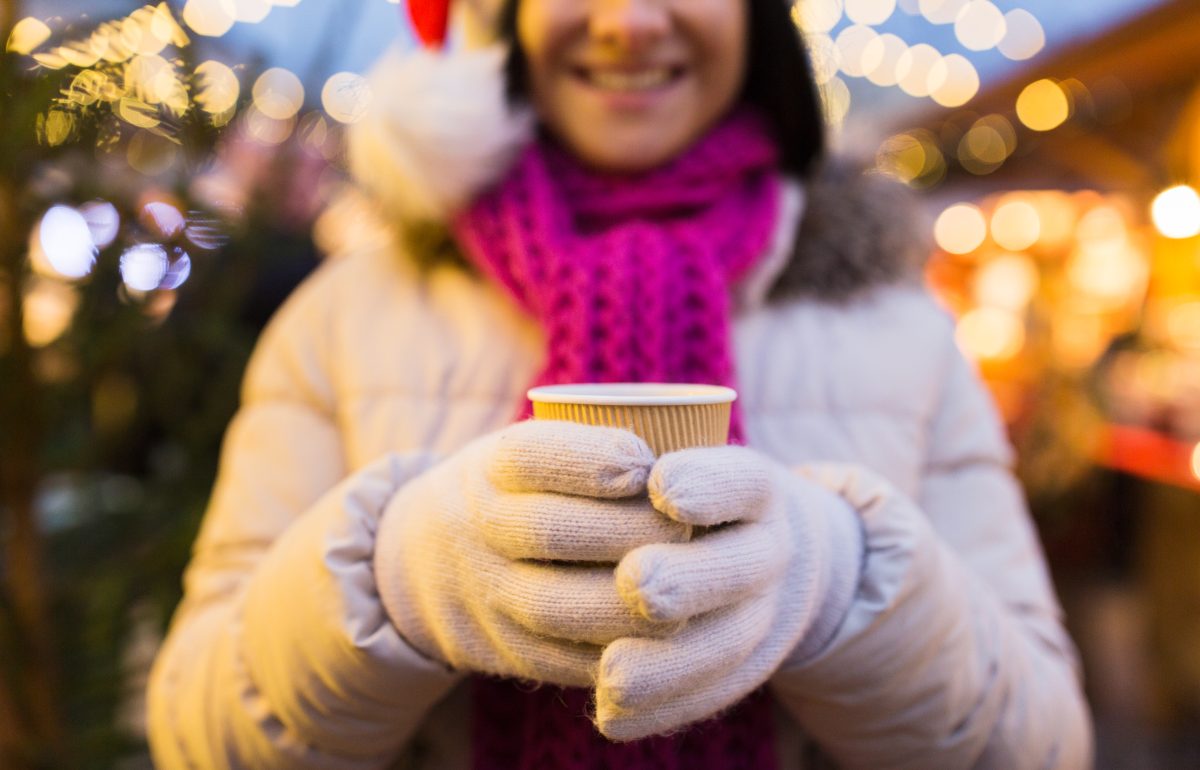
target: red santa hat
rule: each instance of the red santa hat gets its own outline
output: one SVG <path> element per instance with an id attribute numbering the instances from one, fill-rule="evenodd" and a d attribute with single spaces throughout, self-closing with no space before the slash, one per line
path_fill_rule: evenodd
<path id="1" fill-rule="evenodd" d="M 348 157 L 351 170 L 360 185 L 376 199 L 389 218 L 404 221 L 446 221 L 468 204 L 480 192 L 501 177 L 532 133 L 533 117 L 529 108 L 509 106 L 503 77 L 507 51 L 504 43 L 490 42 L 491 15 L 482 3 L 460 0 L 451 12 L 449 0 L 409 0 L 408 15 L 422 46 L 416 51 L 391 47 L 367 74 L 374 98 L 364 118 L 349 128 Z M 448 36 L 451 21 L 463 34 Z"/>

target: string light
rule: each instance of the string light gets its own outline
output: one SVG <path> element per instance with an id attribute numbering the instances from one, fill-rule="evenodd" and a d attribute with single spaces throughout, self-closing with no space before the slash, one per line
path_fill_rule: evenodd
<path id="1" fill-rule="evenodd" d="M 884 23 L 894 13 L 896 6 L 896 0 L 845 0 L 845 14 L 853 22 L 866 25 L 876 26 Z"/>
<path id="2" fill-rule="evenodd" d="M 213 37 L 219 37 L 227 33 L 232 27 L 236 20 L 237 10 L 232 0 L 187 0 L 182 13 L 184 22 L 198 34 Z"/>
<path id="3" fill-rule="evenodd" d="M 968 203 L 959 203 L 946 208 L 935 222 L 934 233 L 935 241 L 940 248 L 949 253 L 956 254 L 967 254 L 973 251 L 983 243 L 987 234 L 987 226 L 986 221 L 979 207 Z"/>
<path id="4" fill-rule="evenodd" d="M 956 37 L 963 46 L 974 51 L 984 51 L 995 47 L 1004 37 L 1006 30 L 1006 22 L 1003 13 L 989 0 L 970 0 L 957 14 L 954 21 Z"/>
<path id="5" fill-rule="evenodd" d="M 1025 87 L 1017 99 L 1016 108 L 1017 114 L 1022 123 L 1034 131 L 1051 131 L 1066 121 L 1070 114 L 1070 105 L 1067 95 L 1057 82 L 1047 79 L 1042 79 L 1034 82 Z"/>
<path id="6" fill-rule="evenodd" d="M 372 92 L 369 84 L 364 76 L 351 72 L 340 72 L 328 78 L 322 90 L 321 98 L 323 107 L 329 116 L 340 123 L 351 124 L 359 121 L 367 111 L 372 100 Z"/>
<path id="7" fill-rule="evenodd" d="M 1033 14 L 1023 9 L 1012 9 L 1004 15 L 1005 32 L 997 47 L 1001 54 L 1012 60 L 1021 61 L 1031 58 L 1042 50 L 1045 44 L 1045 34 L 1041 25 Z"/>
<path id="8" fill-rule="evenodd" d="M 259 76 L 252 89 L 254 105 L 263 115 L 274 120 L 283 121 L 293 118 L 302 106 L 304 99 L 304 87 L 299 78 L 293 73 L 283 68 L 269 68 Z"/>
<path id="9" fill-rule="evenodd" d="M 970 101 L 978 92 L 980 85 L 980 78 L 975 68 L 968 59 L 958 54 L 950 54 L 939 59 L 930 70 L 929 75 L 931 86 L 931 98 L 939 105 L 950 108 L 958 107 Z M 939 83 L 935 87 L 932 83 Z"/>

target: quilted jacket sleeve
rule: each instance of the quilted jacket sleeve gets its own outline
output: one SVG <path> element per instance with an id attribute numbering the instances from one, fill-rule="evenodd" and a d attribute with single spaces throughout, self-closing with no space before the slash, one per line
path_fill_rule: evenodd
<path id="1" fill-rule="evenodd" d="M 397 487 L 430 464 L 427 457 L 390 455 L 347 478 L 342 444 L 332 413 L 332 393 L 324 347 L 332 334 L 320 273 L 296 292 L 265 332 L 249 366 L 243 390 L 243 404 L 226 434 L 218 478 L 185 579 L 185 595 L 152 671 L 149 689 L 149 737 L 157 768 L 179 768 L 362 768 L 382 766 L 400 750 L 428 708 L 454 685 L 454 676 L 415 653 L 391 626 L 377 598 L 371 564 L 377 519 Z"/>
<path id="2" fill-rule="evenodd" d="M 866 555 L 857 594 L 837 635 L 822 651 L 781 668 L 771 683 L 778 697 L 829 755 L 847 768 L 1082 768 L 1091 765 L 1091 726 L 1081 691 L 1074 648 L 1063 628 L 1060 612 L 1022 493 L 1009 468 L 1011 452 L 988 395 L 947 334 L 942 394 L 932 423 L 919 500 L 909 500 L 880 478 L 860 468 L 828 474 L 825 482 L 859 511 L 864 526 Z"/>

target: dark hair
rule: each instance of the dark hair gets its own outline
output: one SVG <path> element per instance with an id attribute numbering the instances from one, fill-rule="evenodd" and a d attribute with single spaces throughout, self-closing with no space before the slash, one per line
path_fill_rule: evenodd
<path id="1" fill-rule="evenodd" d="M 807 178 L 825 151 L 825 131 L 822 107 L 807 55 L 798 30 L 791 18 L 788 5 L 782 0 L 747 0 L 749 7 L 746 80 L 740 100 L 759 108 L 772 126 L 780 149 L 782 170 L 797 176 Z M 529 100 L 525 57 L 517 41 L 516 29 L 518 0 L 506 0 L 498 20 L 498 37 L 510 43 L 506 72 L 509 101 L 522 102 Z"/>

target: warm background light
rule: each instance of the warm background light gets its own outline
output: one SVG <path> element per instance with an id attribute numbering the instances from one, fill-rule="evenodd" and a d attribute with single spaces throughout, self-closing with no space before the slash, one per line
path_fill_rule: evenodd
<path id="1" fill-rule="evenodd" d="M 1029 256 L 1021 254 L 1003 254 L 985 262 L 976 273 L 973 280 L 973 294 L 977 304 L 1016 312 L 1020 312 L 1029 304 L 1037 290 L 1040 280 L 1037 266 Z"/>
<path id="2" fill-rule="evenodd" d="M 1066 121 L 1070 113 L 1070 104 L 1066 94 L 1059 84 L 1049 79 L 1042 79 L 1030 84 L 1022 91 L 1017 100 L 1016 111 L 1021 122 L 1032 130 L 1047 131 L 1054 129 Z"/>
<path id="3" fill-rule="evenodd" d="M 1159 232 L 1166 237 L 1174 239 L 1190 238 L 1200 234 L 1200 196 L 1195 189 L 1187 185 L 1178 185 L 1160 192 L 1153 201 L 1151 208 L 1152 219 Z"/>
<path id="4" fill-rule="evenodd" d="M 1041 230 L 1041 223 L 1037 209 L 1030 203 L 1021 199 L 1004 202 L 998 206 L 992 216 L 991 223 L 992 238 L 1000 246 L 1011 251 L 1021 251 L 1034 245 L 1038 240 Z"/>
<path id="5" fill-rule="evenodd" d="M 1021 351 L 1025 341 L 1024 326 L 1020 317 L 1011 311 L 990 307 L 978 307 L 964 314 L 958 323 L 955 336 L 960 348 L 969 356 L 977 360 L 1005 360 L 1011 358 Z"/>
<path id="6" fill-rule="evenodd" d="M 957 254 L 966 254 L 972 252 L 982 244 L 986 237 L 987 229 L 985 218 L 979 207 L 968 203 L 960 203 L 951 206 L 942 212 L 935 222 L 934 235 L 937 245 L 946 252 Z"/>

